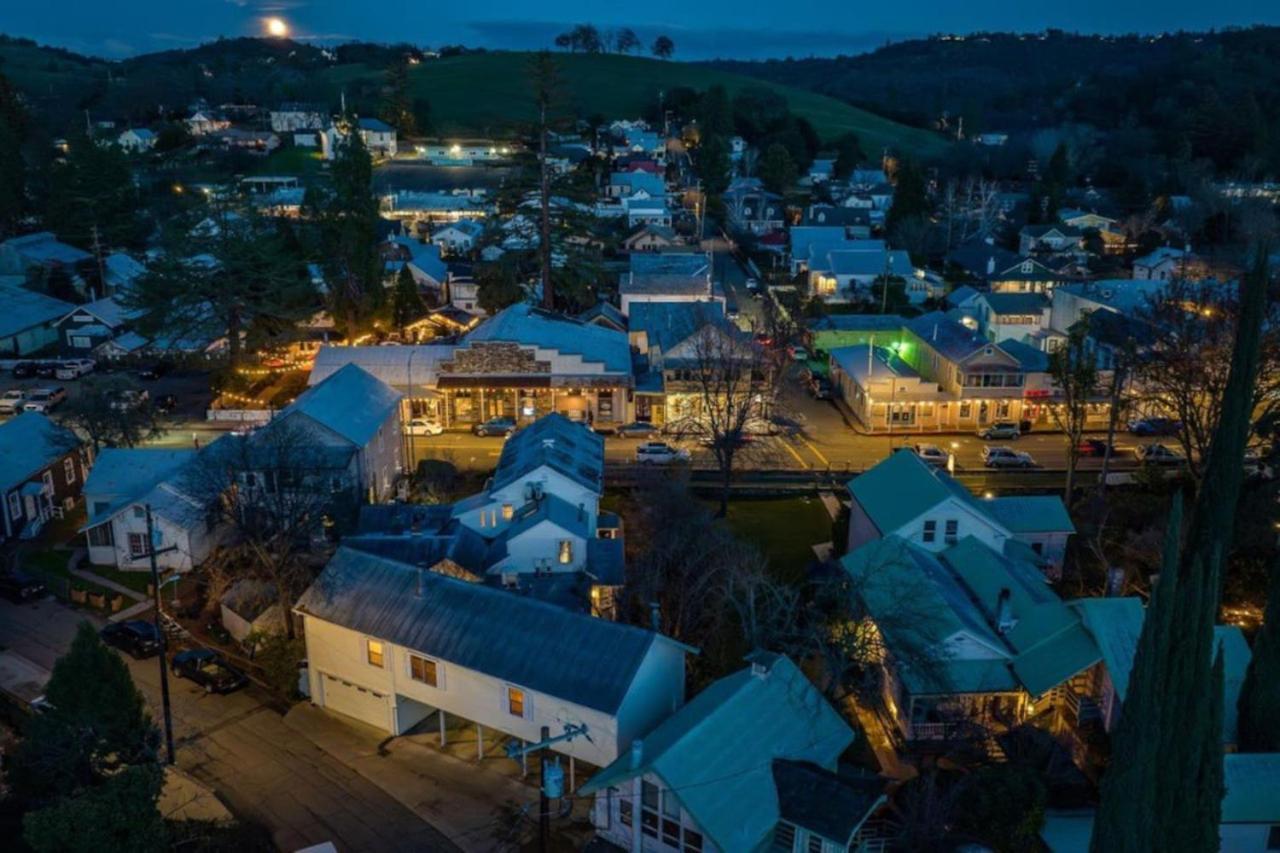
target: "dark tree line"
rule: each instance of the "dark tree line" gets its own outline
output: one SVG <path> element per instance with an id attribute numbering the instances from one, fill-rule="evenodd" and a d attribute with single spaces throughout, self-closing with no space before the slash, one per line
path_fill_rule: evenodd
<path id="1" fill-rule="evenodd" d="M 634 30 L 628 27 L 602 30 L 591 24 L 584 23 L 576 25 L 571 29 L 556 36 L 554 43 L 557 48 L 577 53 L 610 53 L 629 54 L 643 49 L 643 44 Z M 674 42 L 668 35 L 658 35 L 649 48 L 653 56 L 662 59 L 670 58 L 676 48 Z"/>

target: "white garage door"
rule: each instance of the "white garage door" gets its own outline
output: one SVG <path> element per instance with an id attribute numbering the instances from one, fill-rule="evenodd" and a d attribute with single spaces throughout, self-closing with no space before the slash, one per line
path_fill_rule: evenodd
<path id="1" fill-rule="evenodd" d="M 356 719 L 385 731 L 389 731 L 389 696 L 354 684 L 326 673 L 322 676 L 323 694 L 323 706 L 328 709 Z"/>

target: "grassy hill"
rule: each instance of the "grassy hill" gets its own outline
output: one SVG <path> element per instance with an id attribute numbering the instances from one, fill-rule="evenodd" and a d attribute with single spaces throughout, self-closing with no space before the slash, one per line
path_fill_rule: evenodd
<path id="1" fill-rule="evenodd" d="M 731 94 L 750 86 L 770 88 L 786 98 L 792 111 L 807 118 L 825 140 L 850 131 L 857 133 L 868 153 L 887 146 L 926 155 L 938 153 L 947 143 L 928 131 L 909 127 L 826 96 L 704 66 L 637 57 L 603 54 L 557 54 L 570 107 L 580 117 L 597 113 L 611 118 L 638 116 L 657 100 L 659 92 L 681 86 L 702 90 L 719 83 Z M 442 135 L 500 135 L 533 117 L 527 69 L 531 54 L 518 52 L 492 52 L 425 61 L 410 72 L 416 95 L 429 99 L 435 131 Z M 334 97 L 339 89 L 352 90 L 378 85 L 382 73 L 361 65 L 339 65 L 324 74 Z"/>

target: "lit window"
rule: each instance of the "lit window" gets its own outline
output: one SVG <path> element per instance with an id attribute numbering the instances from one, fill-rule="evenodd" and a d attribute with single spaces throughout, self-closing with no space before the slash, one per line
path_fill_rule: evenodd
<path id="1" fill-rule="evenodd" d="M 410 673 L 413 680 L 435 687 L 438 685 L 437 665 L 436 661 L 410 654 Z"/>
<path id="2" fill-rule="evenodd" d="M 368 639 L 366 642 L 367 660 L 369 664 L 381 668 L 384 664 L 384 655 L 383 642 L 376 640 Z"/>
<path id="3" fill-rule="evenodd" d="M 560 564 L 570 564 L 573 560 L 573 545 L 572 540 L 560 540 L 558 550 L 558 560 Z"/>
<path id="4" fill-rule="evenodd" d="M 522 690 L 512 687 L 506 688 L 507 700 L 507 708 L 509 713 L 513 716 L 524 718 L 525 714 L 525 696 Z"/>
<path id="5" fill-rule="evenodd" d="M 514 506 L 509 503 L 504 503 L 502 507 L 502 518 L 507 521 L 512 520 L 514 513 Z"/>

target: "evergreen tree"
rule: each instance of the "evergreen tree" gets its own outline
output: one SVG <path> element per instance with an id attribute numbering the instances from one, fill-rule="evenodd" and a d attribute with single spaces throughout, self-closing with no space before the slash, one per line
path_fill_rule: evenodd
<path id="1" fill-rule="evenodd" d="M 409 65 L 406 57 L 400 56 L 385 71 L 384 92 L 380 115 L 383 120 L 403 135 L 412 135 L 417 132 L 413 99 L 410 90 Z"/>
<path id="2" fill-rule="evenodd" d="M 893 202 L 886 215 L 885 229 L 892 236 L 906 223 L 926 219 L 931 211 L 924 174 L 917 162 L 910 159 L 902 159 L 893 178 L 895 183 Z"/>
<path id="3" fill-rule="evenodd" d="M 391 316 L 392 324 L 403 336 L 406 326 L 423 316 L 426 311 L 425 303 L 410 270 L 406 264 L 399 272 L 391 296 Z"/>
<path id="4" fill-rule="evenodd" d="M 722 136 L 703 136 L 695 151 L 693 159 L 696 172 L 701 181 L 703 191 L 709 199 L 718 199 L 728 188 L 732 166 L 728 144 Z"/>
<path id="5" fill-rule="evenodd" d="M 1221 584 L 1221 561 L 1230 541 L 1243 473 L 1243 453 L 1249 432 L 1253 393 L 1260 353 L 1261 323 L 1267 296 L 1267 250 L 1259 246 L 1255 266 L 1245 278 L 1232 363 L 1204 477 L 1180 548 L 1180 499 L 1174 502 L 1160 577 L 1143 626 L 1109 766 L 1102 783 L 1102 798 L 1090 845 L 1094 853 L 1196 852 L 1217 849 L 1223 789 L 1222 748 L 1222 661 L 1213 641 Z"/>
<path id="6" fill-rule="evenodd" d="M 128 767 L 99 785 L 78 792 L 44 808 L 26 814 L 23 820 L 23 840 L 35 853 L 160 853 L 168 848 L 167 829 L 156 804 L 165 778 L 159 765 Z"/>
<path id="7" fill-rule="evenodd" d="M 834 166 L 835 177 L 839 179 L 847 179 L 865 158 L 858 136 L 853 133 L 845 133 L 836 139 L 835 146 L 837 157 Z"/>
<path id="8" fill-rule="evenodd" d="M 793 188 L 798 177 L 798 170 L 795 162 L 786 147 L 778 143 L 773 143 L 765 152 L 759 168 L 759 174 L 765 188 L 774 193 L 782 194 Z"/>
<path id="9" fill-rule="evenodd" d="M 490 315 L 494 314 L 511 305 L 522 301 L 526 295 L 518 280 L 518 268 L 515 261 L 505 257 L 496 262 L 478 266 L 475 273 L 478 289 L 478 302 L 480 307 Z"/>
<path id="10" fill-rule="evenodd" d="M 355 338 L 383 301 L 382 264 L 378 250 L 378 203 L 372 187 L 372 159 L 358 133 L 351 131 L 339 146 L 331 171 L 332 191 L 311 201 L 319 224 L 319 243 L 314 249 L 320 257 L 329 289 L 330 309 L 348 339 Z M 343 123 L 349 128 L 352 123 L 348 117 Z"/>
<path id="11" fill-rule="evenodd" d="M 1242 687 L 1238 705 L 1239 749 L 1244 752 L 1280 752 L 1280 556 L 1273 561 L 1270 571 L 1267 600 L 1263 625 L 1254 642 L 1251 661 Z"/>
<path id="12" fill-rule="evenodd" d="M 703 137 L 712 136 L 729 137 L 734 131 L 734 122 L 732 106 L 726 89 L 720 85 L 714 85 L 704 92 L 700 100 L 698 115 L 699 130 Z"/>
<path id="13" fill-rule="evenodd" d="M 62 240 L 88 250 L 98 246 L 106 247 L 141 244 L 149 229 L 142 216 L 142 208 L 127 156 L 116 145 L 101 145 L 82 135 L 70 140 L 68 154 L 51 169 L 48 197 L 45 212 L 46 223 Z"/>

